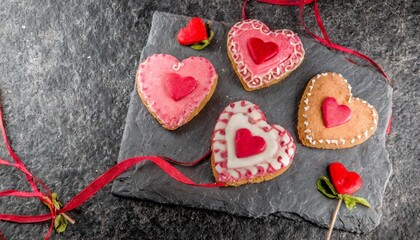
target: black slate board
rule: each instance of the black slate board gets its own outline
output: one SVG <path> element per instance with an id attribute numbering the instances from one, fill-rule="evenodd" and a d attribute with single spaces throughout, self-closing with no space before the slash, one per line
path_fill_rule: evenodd
<path id="1" fill-rule="evenodd" d="M 272 213 L 290 218 L 297 216 L 321 226 L 328 226 L 336 201 L 328 199 L 316 190 L 316 181 L 319 176 L 327 174 L 326 168 L 330 162 L 337 161 L 344 163 L 349 169 L 359 172 L 364 182 L 362 189 L 356 194 L 365 197 L 372 205 L 371 209 L 360 206 L 351 211 L 342 206 L 335 226 L 339 229 L 355 232 L 368 232 L 379 224 L 382 213 L 381 209 L 384 190 L 392 170 L 385 147 L 385 131 L 391 111 L 391 98 L 392 90 L 379 74 L 370 69 L 349 63 L 341 55 L 330 51 L 312 39 L 301 37 L 306 51 L 306 55 L 302 65 L 283 82 L 262 90 L 249 93 L 243 89 L 232 68 L 226 53 L 226 35 L 231 25 L 214 21 L 212 27 L 215 32 L 215 38 L 209 47 L 199 52 L 177 44 L 176 35 L 180 28 L 186 24 L 189 18 L 160 12 L 155 12 L 147 44 L 142 53 L 141 61 L 155 53 L 169 53 L 181 60 L 190 56 L 203 56 L 211 61 L 219 75 L 219 83 L 212 98 L 199 115 L 186 125 L 175 131 L 164 130 L 150 114 L 140 101 L 135 90 L 132 94 L 118 161 L 138 155 L 163 155 L 183 161 L 193 161 L 209 150 L 213 127 L 220 113 L 229 103 L 237 100 L 246 99 L 260 106 L 269 123 L 278 123 L 290 131 L 295 140 L 297 147 L 294 163 L 287 172 L 272 181 L 233 188 L 214 188 L 210 189 L 187 186 L 173 180 L 151 163 L 140 164 L 123 174 L 114 182 L 112 192 L 119 196 L 226 212 L 241 216 L 262 217 Z M 334 71 L 342 74 L 352 86 L 353 95 L 366 100 L 377 109 L 379 116 L 378 129 L 374 136 L 361 145 L 350 149 L 338 150 L 318 150 L 302 146 L 298 140 L 296 127 L 298 106 L 301 96 L 309 79 L 315 75 L 327 71 Z M 198 183 L 214 182 L 209 160 L 193 167 L 177 167 L 186 175 Z"/>

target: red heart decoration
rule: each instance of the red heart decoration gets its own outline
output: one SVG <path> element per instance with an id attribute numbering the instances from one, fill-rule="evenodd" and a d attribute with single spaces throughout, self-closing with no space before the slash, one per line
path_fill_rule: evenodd
<path id="1" fill-rule="evenodd" d="M 176 73 L 169 73 L 166 75 L 165 84 L 164 82 L 167 91 L 171 98 L 177 101 L 183 98 L 192 92 L 197 86 L 197 81 L 192 77 L 191 76 L 183 77 Z"/>
<path id="2" fill-rule="evenodd" d="M 336 100 L 336 99 L 331 97 L 327 97 L 323 100 L 322 107 L 322 108 L 324 124 L 327 128 L 329 128 L 337 126 L 344 124 L 350 120 L 352 115 L 351 109 L 348 106 L 344 105 L 339 105 Z"/>
<path id="3" fill-rule="evenodd" d="M 344 165 L 340 163 L 336 162 L 329 164 L 329 171 L 331 178 L 331 180 L 336 190 L 339 194 L 350 194 L 350 195 L 354 193 L 360 189 L 362 185 L 362 180 L 360 176 L 355 172 L 348 172 Z"/>
<path id="4" fill-rule="evenodd" d="M 201 41 L 206 40 L 208 39 L 206 26 L 205 25 L 202 19 L 197 17 L 193 17 L 189 22 L 186 27 L 182 28 L 178 34 L 177 38 L 179 43 L 182 45 L 186 45 L 186 46 L 201 42 Z"/>
<path id="5" fill-rule="evenodd" d="M 276 56 L 279 51 L 279 48 L 277 44 L 273 42 L 265 42 L 259 38 L 250 38 L 247 43 L 247 47 L 250 55 L 253 61 L 257 64 L 261 64 Z"/>
<path id="6" fill-rule="evenodd" d="M 264 139 L 262 137 L 258 136 L 253 136 L 249 129 L 243 128 L 241 128 L 236 131 L 235 138 L 235 144 L 236 156 L 239 158 L 243 158 L 258 154 L 264 151 L 266 147 L 266 143 Z"/>

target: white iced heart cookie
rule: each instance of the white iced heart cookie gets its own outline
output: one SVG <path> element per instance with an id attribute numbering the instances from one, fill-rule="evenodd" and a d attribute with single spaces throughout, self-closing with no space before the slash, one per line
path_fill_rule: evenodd
<path id="1" fill-rule="evenodd" d="M 290 134 L 282 126 L 268 124 L 264 115 L 258 106 L 248 101 L 240 101 L 232 103 L 226 107 L 219 117 L 213 132 L 212 143 L 212 156 L 211 160 L 212 164 L 213 172 L 217 182 L 224 182 L 228 185 L 237 186 L 248 183 L 256 183 L 272 179 L 278 176 L 287 170 L 292 162 L 296 147 Z"/>

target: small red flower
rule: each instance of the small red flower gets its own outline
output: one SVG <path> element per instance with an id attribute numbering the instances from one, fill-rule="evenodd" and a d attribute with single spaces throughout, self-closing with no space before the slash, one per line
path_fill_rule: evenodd
<path id="1" fill-rule="evenodd" d="M 182 28 L 178 34 L 177 38 L 178 42 L 182 45 L 187 46 L 194 44 L 199 43 L 204 40 L 208 40 L 208 38 L 206 26 L 204 22 L 201 18 L 195 17 L 189 21 L 189 22 L 186 27 Z"/>

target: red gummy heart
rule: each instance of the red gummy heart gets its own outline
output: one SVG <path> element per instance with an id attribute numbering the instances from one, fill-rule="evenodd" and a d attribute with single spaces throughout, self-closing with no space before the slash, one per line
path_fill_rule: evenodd
<path id="1" fill-rule="evenodd" d="M 264 151 L 266 147 L 266 143 L 264 139 L 262 137 L 258 136 L 252 136 L 252 134 L 249 130 L 245 128 L 241 128 L 236 131 L 235 138 L 235 144 L 236 156 L 239 158 L 243 158 L 254 155 L 258 154 Z"/>
<path id="2" fill-rule="evenodd" d="M 197 17 L 193 17 L 189 22 L 186 27 L 182 28 L 178 34 L 177 38 L 179 43 L 182 45 L 188 46 L 208 39 L 206 26 L 202 19 Z"/>
<path id="3" fill-rule="evenodd" d="M 258 38 L 251 38 L 248 40 L 247 47 L 250 55 L 253 61 L 257 64 L 261 64 L 267 61 L 277 55 L 279 48 L 277 44 L 273 42 L 265 42 L 262 40 Z"/>
<path id="4" fill-rule="evenodd" d="M 326 97 L 328 98 L 325 98 L 322 104 L 322 108 L 324 124 L 327 128 L 329 128 L 337 126 L 344 124 L 350 120 L 352 116 L 351 110 L 348 106 L 344 105 L 338 105 L 336 99 L 331 97 Z"/>
<path id="5" fill-rule="evenodd" d="M 331 180 L 336 190 L 339 194 L 350 194 L 350 195 L 354 193 L 360 189 L 362 185 L 362 180 L 360 176 L 355 172 L 348 172 L 344 165 L 340 164 L 342 163 L 334 162 L 336 163 L 331 163 L 329 166 L 329 171 L 331 178 Z"/>
<path id="6" fill-rule="evenodd" d="M 190 76 L 184 77 L 183 77 L 176 73 L 168 73 L 164 82 L 167 91 L 171 98 L 177 101 L 183 98 L 192 92 L 197 86 L 197 80 Z"/>

